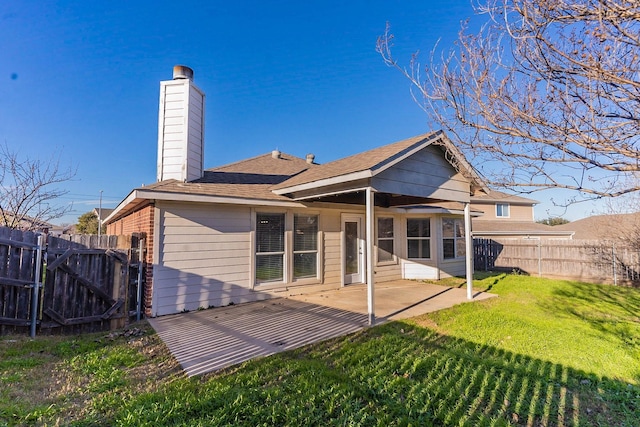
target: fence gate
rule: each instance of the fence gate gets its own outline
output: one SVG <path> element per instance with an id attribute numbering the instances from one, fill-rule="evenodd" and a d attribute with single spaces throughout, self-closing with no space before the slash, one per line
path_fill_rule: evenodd
<path id="1" fill-rule="evenodd" d="M 0 335 L 18 330 L 27 330 L 31 323 L 31 309 L 33 293 L 32 289 L 35 282 L 35 263 L 37 252 L 37 234 L 0 227 Z"/>
<path id="2" fill-rule="evenodd" d="M 33 305 L 37 303 L 35 321 L 41 331 L 61 331 L 65 333 L 90 332 L 117 328 L 125 325 L 136 312 L 130 309 L 139 306 L 137 300 L 137 273 L 138 263 L 131 260 L 139 260 L 137 237 L 125 236 L 83 236 L 47 237 L 46 253 L 40 266 L 41 276 L 37 271 L 37 234 L 0 228 L 0 334 L 22 332 L 28 330 L 34 318 Z M 37 282 L 43 283 L 38 293 L 32 292 Z"/>

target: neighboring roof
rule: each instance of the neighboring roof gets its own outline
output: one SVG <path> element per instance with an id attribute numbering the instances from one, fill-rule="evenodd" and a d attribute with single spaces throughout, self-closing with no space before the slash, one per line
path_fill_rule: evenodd
<path id="1" fill-rule="evenodd" d="M 523 197 L 516 195 L 510 194 L 495 190 L 491 189 L 486 193 L 482 193 L 478 192 L 477 194 L 471 196 L 471 202 L 481 202 L 479 203 L 489 202 L 506 203 L 515 204 L 534 205 L 539 203 L 539 201 Z"/>
<path id="2" fill-rule="evenodd" d="M 384 170 L 429 145 L 436 143 L 442 146 L 449 155 L 447 159 L 476 186 L 484 188 L 483 182 L 476 172 L 466 160 L 462 154 L 448 139 L 442 131 L 437 131 L 410 138 L 320 165 L 309 169 L 273 187 L 273 191 L 280 194 L 285 194 L 296 188 L 306 184 L 311 185 L 315 183 L 321 184 L 322 181 L 341 177 L 346 181 L 351 180 L 351 174 L 359 174 L 353 179 L 366 177 L 357 173 L 363 173 L 370 177 Z"/>
<path id="3" fill-rule="evenodd" d="M 473 222 L 473 226 L 472 231 L 475 236 L 491 235 L 496 236 L 519 236 L 523 235 L 550 236 L 554 235 L 570 237 L 575 233 L 570 229 L 559 229 L 558 226 L 550 226 L 538 223 L 526 221 L 513 221 L 489 220 Z"/>
<path id="4" fill-rule="evenodd" d="M 23 214 L 17 224 L 23 229 L 39 230 L 52 228 L 54 225 L 46 221 L 31 217 Z M 15 217 L 14 213 L 10 212 L 4 211 L 4 215 L 0 215 L 0 226 L 7 226 L 14 221 Z M 4 220 L 6 216 L 7 221 Z"/>
<path id="5" fill-rule="evenodd" d="M 99 220 L 104 221 L 114 210 L 115 209 L 105 208 L 101 208 L 97 207 L 99 208 L 94 208 L 93 212 L 98 218 L 99 216 Z"/>
<path id="6" fill-rule="evenodd" d="M 614 214 L 593 216 L 552 227 L 562 230 L 566 230 L 570 229 L 575 231 L 574 239 L 597 240 L 605 241 L 627 239 L 637 236 L 640 232 L 640 213 L 631 213 L 629 214 Z"/>

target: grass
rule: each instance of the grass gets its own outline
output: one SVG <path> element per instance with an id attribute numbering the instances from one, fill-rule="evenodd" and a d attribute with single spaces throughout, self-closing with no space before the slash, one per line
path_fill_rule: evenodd
<path id="1" fill-rule="evenodd" d="M 0 338 L 0 425 L 120 425 L 124 426 L 287 425 L 332 425 L 427 426 L 431 425 L 506 426 L 637 426 L 640 410 L 640 290 L 540 279 L 524 276 L 501 275 L 483 277 L 474 282 L 475 289 L 488 290 L 501 296 L 479 303 L 467 304 L 400 322 L 393 322 L 353 334 L 251 362 L 213 374 L 187 379 L 156 335 L 143 323 L 118 334 L 75 337 L 40 337 L 34 341 L 21 337 Z M 448 285 L 461 286 L 461 280 L 452 279 Z"/>

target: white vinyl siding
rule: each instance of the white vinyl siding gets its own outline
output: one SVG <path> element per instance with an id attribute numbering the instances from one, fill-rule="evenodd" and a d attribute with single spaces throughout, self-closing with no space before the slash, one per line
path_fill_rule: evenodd
<path id="1" fill-rule="evenodd" d="M 190 181 L 202 177 L 204 146 L 204 94 L 194 86 L 190 80 L 182 79 L 161 82 L 159 114 L 158 169 L 158 180 L 175 179 L 182 181 Z"/>
<path id="2" fill-rule="evenodd" d="M 226 305 L 232 301 L 237 302 L 262 299 L 268 296 L 252 295 L 250 270 L 251 260 L 251 216 L 249 208 L 191 203 L 157 202 L 159 225 L 157 238 L 159 246 L 159 260 L 153 271 L 153 315 L 160 315 L 195 309 Z"/>
<path id="3" fill-rule="evenodd" d="M 323 241 L 321 241 L 321 247 L 324 251 L 323 262 L 324 283 L 342 284 L 341 260 L 342 258 L 342 244 L 341 221 L 340 212 L 336 210 L 328 210 L 322 212 L 321 226 Z"/>
<path id="4" fill-rule="evenodd" d="M 424 197 L 463 202 L 469 202 L 470 186 L 468 180 L 454 169 L 444 157 L 441 148 L 434 146 L 428 146 L 418 152 L 377 175 L 371 179 L 371 186 L 375 187 L 377 191 L 395 194 L 401 194 L 411 196 Z"/>

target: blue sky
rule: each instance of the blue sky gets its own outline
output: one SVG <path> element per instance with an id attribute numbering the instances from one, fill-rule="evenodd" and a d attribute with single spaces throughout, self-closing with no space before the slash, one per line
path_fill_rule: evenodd
<path id="1" fill-rule="evenodd" d="M 135 187 L 155 182 L 159 81 L 172 79 L 172 67 L 179 63 L 193 68 L 196 83 L 206 94 L 205 164 L 207 168 L 270 152 L 274 148 L 301 157 L 310 152 L 322 163 L 432 130 L 423 111 L 411 99 L 408 82 L 396 71 L 385 66 L 374 46 L 389 21 L 395 36 L 395 55 L 406 62 L 416 49 L 428 53 L 438 40 L 444 48 L 454 42 L 462 21 L 474 14 L 469 0 L 393 1 L 213 1 L 203 2 L 149 1 L 22 1 L 4 2 L 0 7 L 0 139 L 23 156 L 46 159 L 59 155 L 61 164 L 77 167 L 75 179 L 64 186 L 70 192 L 59 203 L 73 203 L 73 212 L 58 222 L 74 223 L 79 215 L 96 207 L 102 190 L 104 207 L 113 207 Z M 549 202 L 553 193 L 536 193 L 531 197 L 542 202 L 536 209 L 537 219 L 557 214 L 573 220 L 590 215 L 598 207 L 581 203 L 566 212 Z"/>

